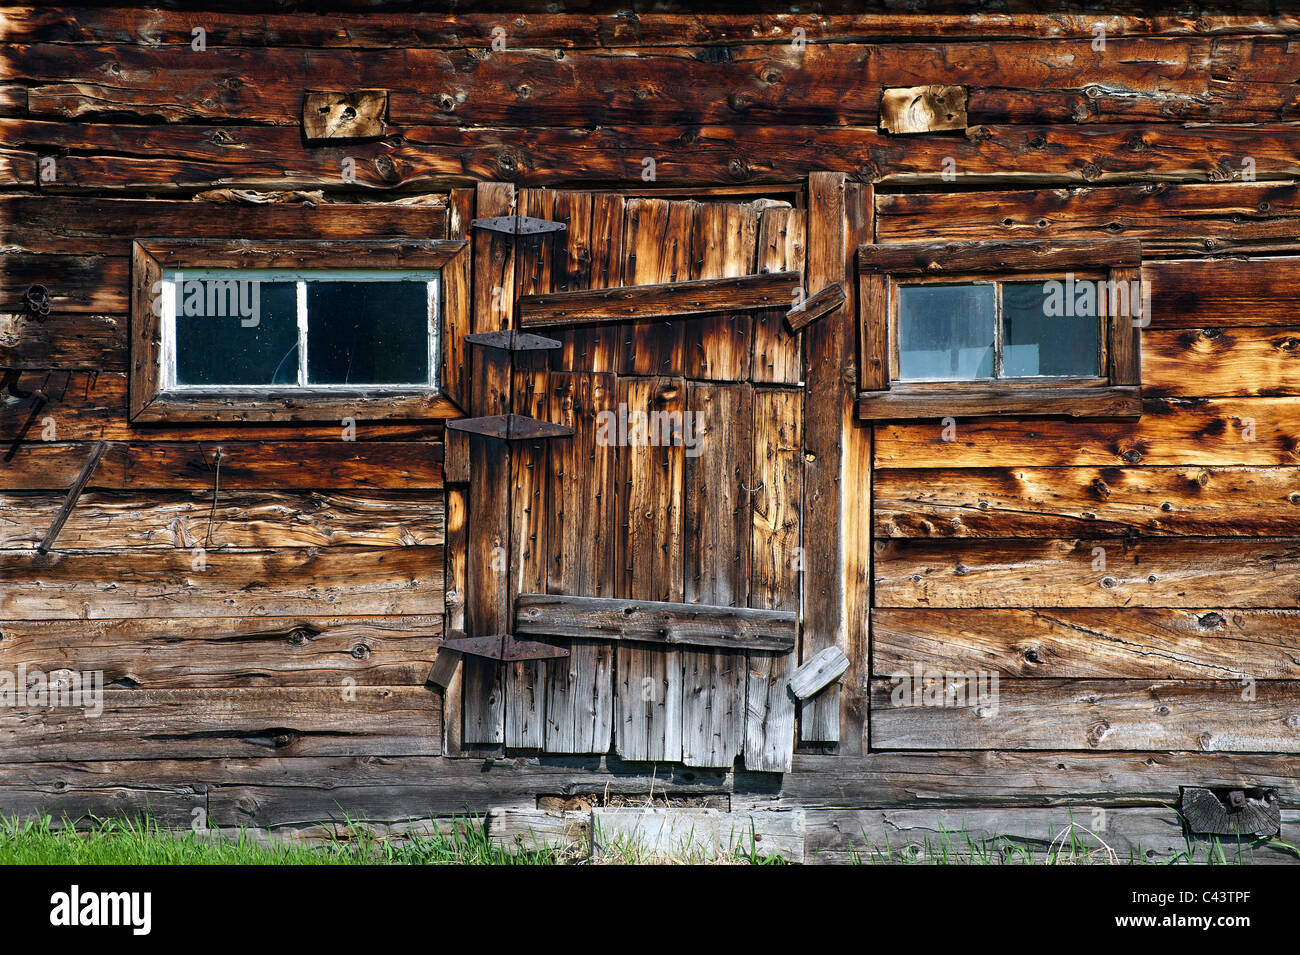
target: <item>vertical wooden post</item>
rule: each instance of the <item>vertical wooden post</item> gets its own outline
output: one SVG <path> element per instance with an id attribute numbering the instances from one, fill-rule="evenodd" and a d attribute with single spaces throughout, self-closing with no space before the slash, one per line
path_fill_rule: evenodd
<path id="1" fill-rule="evenodd" d="M 804 742 L 839 742 L 839 753 L 862 753 L 866 734 L 865 686 L 870 569 L 871 434 L 854 420 L 853 401 L 856 388 L 857 302 L 855 275 L 856 245 L 873 240 L 873 197 L 871 187 L 849 182 L 842 173 L 813 173 L 809 185 L 807 276 L 809 288 L 815 290 L 838 281 L 849 296 L 840 310 L 824 317 L 805 330 L 805 370 L 803 544 L 804 549 L 802 661 L 825 647 L 839 645 L 852 660 L 841 687 L 829 687 L 801 706 L 800 736 Z"/>

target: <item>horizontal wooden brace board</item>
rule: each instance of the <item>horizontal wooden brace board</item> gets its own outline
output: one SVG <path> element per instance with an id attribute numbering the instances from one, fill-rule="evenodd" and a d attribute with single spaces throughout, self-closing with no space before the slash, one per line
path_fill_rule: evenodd
<path id="1" fill-rule="evenodd" d="M 521 593 L 515 603 L 515 633 L 542 636 L 613 640 L 674 645 L 784 651 L 793 650 L 798 616 L 792 611 L 766 610 L 671 602 Z"/>
<path id="2" fill-rule="evenodd" d="M 873 749 L 998 749 L 1181 750 L 1300 753 L 1300 681 L 1259 681 L 1247 699 L 1240 680 L 1165 682 L 1134 680 L 999 680 L 996 686 L 971 674 L 945 674 L 937 670 L 917 681 L 910 673 L 906 679 L 888 678 L 871 680 L 871 733 Z M 934 703 L 964 692 L 971 701 L 979 686 L 986 695 L 969 705 Z"/>
<path id="3" fill-rule="evenodd" d="M 755 309 L 780 307 L 792 300 L 792 294 L 802 280 L 799 272 L 776 272 L 729 278 L 707 279 L 661 284 L 523 296 L 519 299 L 520 323 L 526 327 L 556 327 L 620 321 L 672 318 L 714 312 L 734 312 Z"/>

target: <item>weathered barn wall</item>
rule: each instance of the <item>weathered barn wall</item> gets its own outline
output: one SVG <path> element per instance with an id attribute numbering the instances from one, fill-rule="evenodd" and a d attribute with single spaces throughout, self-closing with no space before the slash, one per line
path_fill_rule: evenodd
<path id="1" fill-rule="evenodd" d="M 458 233 L 455 207 L 478 181 L 515 182 L 531 214 L 581 219 L 585 196 L 646 206 L 745 208 L 765 196 L 802 203 L 810 174 L 828 170 L 873 187 L 874 241 L 1107 236 L 1140 237 L 1155 315 L 1143 335 L 1144 417 L 1134 422 L 959 421 L 957 442 L 939 441 L 934 423 L 874 424 L 861 501 L 871 503 L 875 588 L 849 588 L 849 612 L 870 616 L 871 653 L 856 653 L 843 714 L 874 690 L 868 751 L 846 739 L 835 756 L 798 753 L 786 775 L 657 766 L 655 792 L 725 796 L 730 806 L 809 810 L 809 847 L 837 851 L 866 832 L 899 832 L 931 823 L 891 812 L 1032 807 L 1045 820 L 1063 804 L 1119 806 L 1158 841 L 1180 785 L 1276 786 L 1294 808 L 1300 681 L 1294 665 L 1300 549 L 1300 325 L 1291 307 L 1300 211 L 1295 17 L 574 15 L 267 14 L 2 7 L 0 17 L 0 368 L 20 370 L 15 390 L 51 397 L 0 472 L 0 668 L 102 670 L 111 686 L 98 721 L 67 721 L 20 709 L 0 709 L 0 809 L 6 812 L 150 811 L 172 825 L 305 826 L 346 812 L 381 822 L 535 804 L 538 795 L 648 791 L 652 767 L 611 756 L 456 758 L 462 726 L 443 727 L 442 696 L 423 683 L 443 632 L 463 626 L 467 485 L 438 422 L 362 424 L 353 443 L 335 425 L 131 425 L 126 418 L 132 237 L 439 238 Z M 664 372 L 688 400 L 740 396 L 755 418 L 800 392 L 778 315 L 759 313 L 732 354 L 708 355 L 699 324 L 674 331 Z M 662 369 L 630 366 L 617 335 L 574 331 L 558 359 L 515 396 L 563 416 L 566 385 L 644 388 Z M 890 710 L 887 674 L 912 666 L 1000 672 L 1003 716 L 986 721 L 963 709 Z M 385 137 L 341 144 L 307 143 L 299 127 L 305 90 L 389 89 Z M 899 137 L 879 130 L 881 90 L 921 84 L 968 86 L 967 130 Z M 602 588 L 595 567 L 620 553 L 617 538 L 578 536 L 554 516 L 534 562 L 539 590 Z M 778 570 L 779 504 L 760 496 L 750 520 L 748 603 L 785 606 Z M 691 502 L 683 498 L 671 557 L 684 599 L 730 583 L 693 573 L 703 547 L 734 545 L 740 524 L 712 528 L 727 540 L 686 537 Z M 34 551 L 97 440 L 109 448 L 51 555 Z M 613 263 L 592 287 L 630 282 L 608 221 L 592 215 L 581 284 L 602 254 Z M 3 395 L 0 458 L 30 417 L 31 398 Z M 749 461 L 810 440 L 804 436 L 753 429 Z M 43 324 L 15 311 L 32 282 L 50 287 L 53 313 Z M 558 265 L 520 272 L 525 291 L 544 292 Z M 705 275 L 704 257 L 683 251 L 677 278 Z M 830 352 L 843 346 L 829 326 L 804 335 Z M 1255 678 L 1257 701 L 1243 703 L 1241 673 Z M 619 596 L 653 580 L 610 581 Z"/>

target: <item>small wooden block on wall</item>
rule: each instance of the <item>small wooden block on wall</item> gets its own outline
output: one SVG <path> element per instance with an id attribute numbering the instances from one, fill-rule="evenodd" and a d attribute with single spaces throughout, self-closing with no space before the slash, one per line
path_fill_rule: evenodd
<path id="1" fill-rule="evenodd" d="M 960 86 L 919 86 L 915 87 L 885 89 L 882 94 L 880 109 L 880 128 L 886 132 L 896 134 L 911 134 L 950 130 L 964 130 L 967 126 L 967 89 Z"/>
<path id="2" fill-rule="evenodd" d="M 388 90 L 371 90 L 349 91 L 310 91 L 306 93 L 303 110 L 302 121 L 305 136 L 309 141 L 320 140 L 361 139 L 380 137 L 386 132 L 385 120 L 388 104 Z"/>

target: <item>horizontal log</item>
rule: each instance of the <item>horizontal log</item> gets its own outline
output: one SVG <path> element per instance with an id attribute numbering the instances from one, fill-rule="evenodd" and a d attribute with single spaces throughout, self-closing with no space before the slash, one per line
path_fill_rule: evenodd
<path id="1" fill-rule="evenodd" d="M 442 493 L 374 492 L 364 495 L 235 491 L 218 495 L 215 504 L 209 491 L 151 493 L 90 491 L 82 496 L 58 538 L 57 550 L 99 549 L 260 548 L 335 546 L 430 546 L 444 543 L 444 510 Z M 0 493 L 0 549 L 35 547 L 61 507 L 63 496 L 51 493 Z"/>
<path id="2" fill-rule="evenodd" d="M 1108 680 L 1001 680 L 992 700 L 975 705 L 925 705 L 923 686 L 886 679 L 871 680 L 872 746 L 884 749 L 1002 749 L 1183 750 L 1300 753 L 1300 682 L 1267 681 L 1256 684 L 1254 699 L 1245 700 L 1240 682 Z"/>
<path id="3" fill-rule="evenodd" d="M 875 602 L 879 607 L 1198 607 L 1218 604 L 1231 607 L 1282 608 L 1300 606 L 1300 592 L 1294 584 L 1300 572 L 1300 538 L 1150 538 L 1141 540 L 951 541 L 895 540 L 875 542 Z"/>
<path id="4" fill-rule="evenodd" d="M 1140 679 L 1153 680 L 1238 680 L 1300 680 L 1300 610 L 1158 609 L 1128 607 L 1115 609 L 873 609 L 871 619 L 873 676 L 913 672 L 914 666 L 956 672 L 984 670 L 1015 678 Z"/>
<path id="5" fill-rule="evenodd" d="M 800 125 L 761 125 L 748 118 L 710 124 L 572 125 L 527 127 L 406 125 L 386 139 L 335 146 L 305 146 L 296 127 L 237 125 L 213 133 L 211 124 L 130 126 L 36 120 L 0 120 L 0 132 L 38 149 L 65 148 L 74 152 L 59 157 L 51 193 L 114 189 L 153 194 L 201 189 L 331 190 L 354 206 L 357 191 L 446 189 L 484 179 L 508 179 L 523 185 L 564 185 L 582 181 L 642 186 L 642 160 L 655 157 L 657 183 L 719 185 L 788 184 L 823 168 L 878 182 L 934 186 L 946 193 L 945 160 L 952 160 L 961 183 L 1005 188 L 1023 183 L 1095 185 L 1157 176 L 1170 181 L 1217 182 L 1243 173 L 1224 156 L 1251 156 L 1260 181 L 1300 175 L 1289 125 L 1282 123 L 1242 126 L 1155 126 L 1142 131 L 1144 148 L 1133 150 L 1133 126 L 1102 124 L 1083 127 L 992 125 L 973 128 L 967 137 L 891 137 L 867 126 L 822 125 L 800 112 Z M 1270 248 L 1291 234 L 1283 224 L 1262 222 L 1249 229 L 1237 222 L 1238 240 L 1208 248 L 1180 238 L 1166 240 L 1148 224 L 1141 235 L 1150 253 L 1219 254 L 1233 246 Z M 1041 238 L 1049 228 L 1041 215 L 1002 224 L 1006 211 L 990 210 L 998 229 L 966 232 L 964 238 Z M 933 228 L 915 237 L 922 242 L 950 233 Z M 1083 235 L 1114 237 L 1114 223 Z M 343 162 L 349 158 L 352 182 L 343 179 Z M 690 147 L 664 151 L 666 141 Z M 184 235 L 176 230 L 135 234 Z"/>
<path id="6" fill-rule="evenodd" d="M 1172 809 L 1124 808 L 1095 814 L 1065 806 L 1056 808 L 1006 808 L 825 810 L 805 813 L 805 861 L 811 864 L 947 863 L 952 864 L 1040 864 L 1121 865 L 1164 864 L 1225 858 L 1232 864 L 1296 864 L 1300 859 L 1288 846 L 1300 833 L 1300 814 L 1288 813 L 1283 820 L 1282 841 L 1237 841 L 1232 838 L 1202 839 L 1185 835 L 1182 818 Z"/>
<path id="7" fill-rule="evenodd" d="M 438 755 L 441 736 L 441 698 L 423 687 L 340 686 L 249 689 L 145 690 L 104 690 L 101 715 L 90 719 L 81 708 L 20 705 L 0 708 L 0 749 L 7 762 L 117 758 L 128 759 L 354 755 Z"/>
<path id="8" fill-rule="evenodd" d="M 975 241 L 896 245 L 863 244 L 857 248 L 858 269 L 902 275 L 935 275 L 993 271 L 1083 271 L 1090 268 L 1135 267 L 1141 264 L 1141 243 L 1135 239 L 1038 241 L 1025 239 L 1018 241 Z"/>
<path id="9" fill-rule="evenodd" d="M 880 469 L 873 481 L 874 534 L 882 538 L 1025 538 L 1195 536 L 1250 537 L 1293 534 L 1300 519 L 1300 468 L 1109 467 L 1105 468 L 992 468 Z"/>
<path id="10" fill-rule="evenodd" d="M 0 366 L 11 368 L 49 369 L 53 368 L 125 371 L 127 367 L 126 315 L 89 315 L 59 310 L 58 299 L 65 296 L 55 296 L 51 315 L 42 320 L 20 313 L 0 314 Z M 7 280 L 4 288 L 0 288 L 0 301 L 18 303 L 25 289 L 13 288 L 10 295 Z"/>
<path id="11" fill-rule="evenodd" d="M 1143 16 L 1111 14 L 1042 16 L 1033 12 L 995 14 L 929 13 L 924 17 L 902 17 L 890 13 L 774 14 L 760 13 L 640 13 L 634 18 L 613 14 L 520 14 L 510 18 L 508 36 L 512 45 L 578 48 L 676 45 L 690 42 L 718 44 L 752 43 L 789 44 L 797 27 L 810 43 L 871 39 L 886 43 L 903 38 L 963 37 L 1093 39 L 1098 25 L 1110 36 L 1198 36 L 1300 33 L 1300 20 L 1287 14 L 1167 15 Z M 422 11 L 420 15 L 351 10 L 345 27 L 308 13 L 205 12 L 210 45 L 335 47 L 354 48 L 406 46 L 491 47 L 500 14 L 465 12 L 450 14 Z M 182 10 L 115 8 L 77 8 L 71 16 L 62 8 L 15 7 L 7 10 L 0 41 L 12 43 L 73 43 L 92 44 L 138 42 L 188 45 L 192 18 Z"/>
<path id="12" fill-rule="evenodd" d="M 1300 400 L 1293 398 L 1258 398 L 1183 400 L 1153 398 L 1144 400 L 1142 418 L 1117 421 L 1078 421 L 1046 419 L 1029 422 L 1010 420 L 958 420 L 954 433 L 946 432 L 939 421 L 876 425 L 874 446 L 876 467 L 1000 467 L 1010 460 L 1024 467 L 1157 465 L 1188 466 L 1272 466 L 1300 464 Z"/>
<path id="13" fill-rule="evenodd" d="M 1154 184 L 1107 186 L 1079 190 L 1055 189 L 879 194 L 877 198 L 877 242 L 932 242 L 936 232 L 954 241 L 1033 238 L 1062 240 L 1083 238 L 1122 237 L 1141 239 L 1144 256 L 1220 256 L 1235 249 L 1252 250 L 1293 249 L 1300 198 L 1295 184 L 1260 182 L 1200 184 Z M 1160 310 L 1153 295 L 1152 312 Z M 1157 173 L 1148 165 L 1145 176 Z"/>
<path id="14" fill-rule="evenodd" d="M 337 441 L 285 443 L 222 443 L 221 488 L 238 489 L 430 489 L 442 487 L 442 444 L 414 442 L 352 442 Z M 136 443 L 127 447 L 127 488 L 190 489 L 212 487 L 215 477 L 213 448 L 197 443 Z"/>
<path id="15" fill-rule="evenodd" d="M 1151 307 L 1151 328 L 1233 328 L 1247 326 L 1286 326 L 1296 324 L 1295 305 L 1286 291 L 1300 280 L 1300 257 L 1283 255 L 1270 257 L 1154 262 L 1145 266 L 1143 277 L 1149 288 Z"/>
<path id="16" fill-rule="evenodd" d="M 440 616 L 405 615 L 390 617 L 268 617 L 136 618 L 121 620 L 15 620 L 1 624 L 0 665 L 12 672 L 21 664 L 48 674 L 64 668 L 78 672 L 102 671 L 104 686 L 128 689 L 196 689 L 206 687 L 271 687 L 336 685 L 347 677 L 366 685 L 420 685 L 437 652 L 444 622 Z"/>
<path id="17" fill-rule="evenodd" d="M 84 367 L 122 370 L 126 368 L 125 350 L 127 315 L 130 305 L 129 258 L 93 255 L 30 254 L 16 250 L 0 257 L 0 300 L 4 314 L 0 321 L 0 343 L 15 360 L 14 367 L 26 367 L 28 353 L 37 367 L 53 367 L 54 363 L 36 357 L 54 354 L 61 344 L 68 349 L 68 358 L 58 364 L 64 367 Z M 53 310 L 44 324 L 18 319 L 11 313 L 31 284 L 46 284 Z M 95 363 L 95 354 L 113 353 L 113 362 Z M 97 327 L 111 323 L 111 328 Z"/>
<path id="18" fill-rule="evenodd" d="M 1142 414 L 1142 401 L 1137 387 L 1118 386 L 1037 388 L 1022 388 L 1012 384 L 1000 384 L 981 389 L 943 391 L 935 388 L 919 389 L 895 386 L 891 391 L 859 393 L 856 403 L 856 416 L 862 420 L 882 420 L 920 418 L 948 419 L 953 416 L 1016 416 L 1059 415 L 1074 418 L 1136 418 Z"/>
<path id="19" fill-rule="evenodd" d="M 34 253 L 52 253 L 64 256 L 130 256 L 132 239 L 143 237 L 173 237 L 226 239 L 233 235 L 248 239 L 339 239 L 343 240 L 407 238 L 412 235 L 439 236 L 446 233 L 446 208 L 440 205 L 405 205 L 389 203 L 324 203 L 314 206 L 281 204 L 245 205 L 195 201 L 28 195 L 0 197 L 0 239 L 8 246 Z"/>
<path id="20" fill-rule="evenodd" d="M 668 319 L 719 311 L 732 312 L 776 307 L 789 301 L 802 280 L 799 272 L 779 272 L 735 277 L 524 296 L 519 299 L 520 324 L 526 327 L 574 326 L 605 322 Z"/>
<path id="21" fill-rule="evenodd" d="M 797 618 L 795 612 L 666 602 L 521 593 L 515 601 L 515 634 L 522 635 L 629 641 L 662 644 L 787 651 L 794 647 Z"/>
<path id="22" fill-rule="evenodd" d="M 1148 395 L 1187 398 L 1231 396 L 1287 396 L 1300 394 L 1300 326 L 1273 326 L 1257 327 L 1215 327 L 1176 329 L 1144 329 L 1142 333 L 1143 392 Z"/>
<path id="23" fill-rule="evenodd" d="M 20 444 L 11 459 L 0 461 L 0 490 L 66 490 L 75 480 L 93 447 L 93 442 L 65 443 L 50 443 L 34 440 Z M 92 477 L 89 488 L 120 489 L 126 484 L 127 446 L 123 444 L 111 444 Z"/>
<path id="24" fill-rule="evenodd" d="M 0 619 L 107 619 L 121 617 L 197 617 L 233 615 L 282 616 L 328 612 L 354 614 L 441 614 L 443 609 L 443 549 L 437 546 L 397 548 L 327 548 L 193 552 L 189 550 L 60 552 L 0 551 Z"/>

